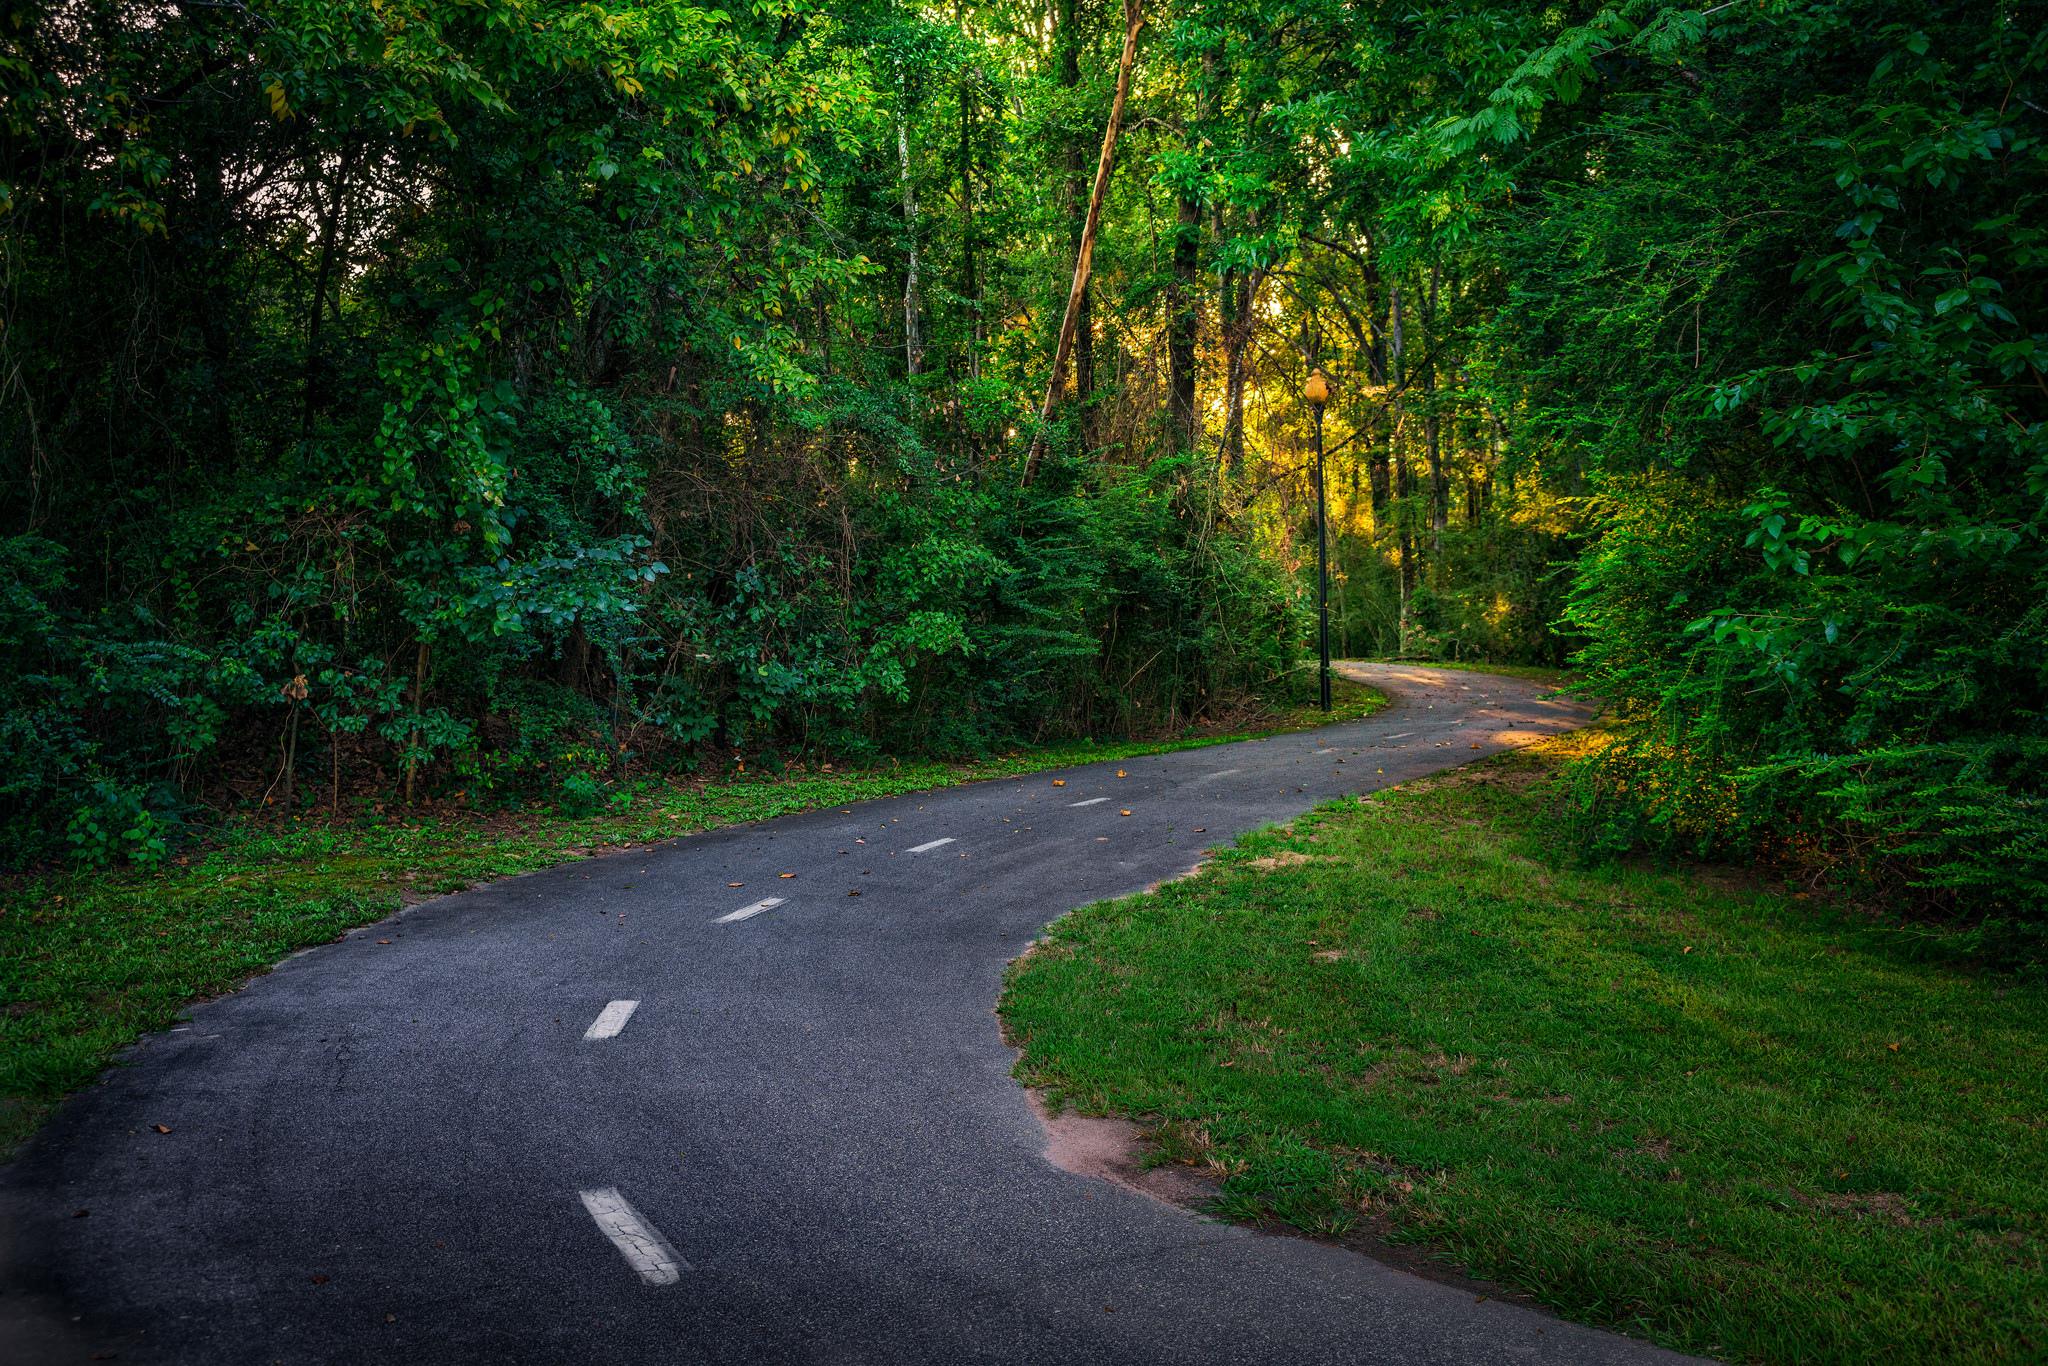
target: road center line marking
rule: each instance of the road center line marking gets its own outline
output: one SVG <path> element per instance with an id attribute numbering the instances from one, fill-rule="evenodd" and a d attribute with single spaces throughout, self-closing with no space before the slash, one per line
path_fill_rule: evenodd
<path id="1" fill-rule="evenodd" d="M 677 1283 L 682 1270 L 690 1269 L 656 1229 L 646 1222 L 615 1187 L 579 1191 L 580 1199 L 602 1232 L 618 1249 L 626 1261 L 649 1285 L 667 1285 Z"/>
<path id="2" fill-rule="evenodd" d="M 906 852 L 914 854 L 926 852 L 950 843 L 954 842 L 954 837 L 944 837 L 910 848 Z"/>
<path id="3" fill-rule="evenodd" d="M 718 918 L 714 923 L 728 923 L 743 920 L 771 909 L 784 903 L 785 899 L 770 897 L 759 901 Z"/>
<path id="4" fill-rule="evenodd" d="M 1109 801 L 1110 799 L 1106 797 L 1097 797 L 1099 798 L 1089 799 L 1068 804 L 1071 807 L 1084 807 Z"/>
<path id="5" fill-rule="evenodd" d="M 588 1028 L 583 1036 L 586 1041 L 612 1038 L 620 1033 L 638 1006 L 638 1000 L 615 1000 L 608 1004 Z"/>

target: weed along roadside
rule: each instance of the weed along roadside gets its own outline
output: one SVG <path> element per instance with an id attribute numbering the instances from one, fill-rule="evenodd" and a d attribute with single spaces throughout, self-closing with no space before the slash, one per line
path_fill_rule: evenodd
<path id="1" fill-rule="evenodd" d="M 1872 926 L 1750 877 L 1639 866 L 1560 867 L 1544 837 L 1560 764 L 1595 741 L 1582 733 L 1249 834 L 1189 878 L 1063 917 L 1012 967 L 1000 1010 L 1025 1080 L 1055 1107 L 1136 1119 L 1158 1164 L 1184 1164 L 1217 1183 L 1212 1213 L 1354 1243 L 1418 1243 L 1575 1317 L 1723 1359 L 1814 1362 L 2039 1360 L 2047 1353 L 2048 1007 L 2042 988 L 1966 963 L 1917 961 Z"/>
<path id="2" fill-rule="evenodd" d="M 367 821 L 243 827 L 164 872 L 103 870 L 19 878 L 0 897 L 0 1145 L 25 1138 L 66 1094 L 86 1084 L 118 1050 L 150 1031 L 172 1024 L 190 1003 L 229 992 L 295 951 L 324 943 L 418 901 L 581 858 L 620 853 L 700 831 L 844 804 L 1106 760 L 1115 760 L 1306 728 L 1324 721 L 1321 711 L 1305 706 L 1268 714 L 1249 733 L 1022 748 L 977 762 L 890 762 L 853 772 L 791 771 L 725 782 L 653 785 L 628 807 L 578 819 L 553 812 L 487 812 L 432 802 Z M 1386 704 L 1384 695 L 1346 682 L 1337 693 L 1339 719 L 1356 719 Z"/>

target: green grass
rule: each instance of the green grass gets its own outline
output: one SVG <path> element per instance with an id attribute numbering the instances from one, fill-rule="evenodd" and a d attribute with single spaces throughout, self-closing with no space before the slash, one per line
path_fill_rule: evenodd
<path id="1" fill-rule="evenodd" d="M 1081 1109 L 1145 1120 L 1168 1160 L 1193 1162 L 1224 1182 L 1218 1212 L 1344 1237 L 1365 1234 L 1427 1243 L 1574 1316 L 1712 1355 L 1771 1362 L 2038 1361 L 2048 1355 L 2048 1133 L 2048 992 L 1958 965 L 1913 961 L 1879 928 L 1745 877 L 1628 866 L 1588 871 L 1553 865 L 1541 840 L 1557 763 L 1582 737 L 1314 813 L 1221 850 L 1203 875 L 1064 917 L 1014 969 L 1000 1009 L 1023 1052 L 1018 1076 Z"/>
<path id="2" fill-rule="evenodd" d="M 219 844 L 164 872 L 90 871 L 19 879 L 0 894 L 0 1152 L 27 1135 L 66 1094 L 89 1081 L 118 1049 L 177 1020 L 192 1002 L 228 992 L 300 948 L 327 941 L 417 900 L 639 842 L 829 806 L 1095 761 L 1115 760 L 1301 728 L 1324 721 L 1316 708 L 1300 706 L 1259 717 L 1248 734 L 1055 746 L 1022 750 L 974 763 L 888 763 L 857 773 L 788 772 L 709 783 L 679 783 L 645 792 L 625 811 L 577 820 L 537 811 L 508 817 L 440 803 L 372 820 L 240 826 Z M 1384 704 L 1384 696 L 1343 682 L 1334 692 L 1337 719 L 1354 719 Z"/>

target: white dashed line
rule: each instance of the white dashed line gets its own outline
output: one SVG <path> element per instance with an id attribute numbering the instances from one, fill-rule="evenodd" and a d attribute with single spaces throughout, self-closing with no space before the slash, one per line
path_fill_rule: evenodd
<path id="1" fill-rule="evenodd" d="M 954 837 L 944 837 L 911 848 L 906 851 L 913 854 L 926 852 L 950 843 L 954 842 Z"/>
<path id="2" fill-rule="evenodd" d="M 689 1268 L 660 1234 L 637 1213 L 616 1187 L 579 1191 L 581 1200 L 599 1228 L 646 1283 L 653 1285 L 668 1285 L 678 1282 L 682 1270 Z"/>
<path id="3" fill-rule="evenodd" d="M 609 1003 L 589 1027 L 583 1037 L 587 1040 L 600 1040 L 614 1037 L 620 1033 L 638 1006 L 638 1000 L 617 1000 Z"/>
<path id="4" fill-rule="evenodd" d="M 1233 769 L 1217 771 L 1203 776 L 1207 778 L 1217 778 L 1235 775 L 1243 770 L 1234 768 Z"/>
<path id="5" fill-rule="evenodd" d="M 1089 799 L 1068 804 L 1071 807 L 1084 807 L 1109 801 L 1111 799 L 1107 797 L 1097 797 L 1099 798 Z"/>
<path id="6" fill-rule="evenodd" d="M 779 898 L 765 898 L 760 901 L 739 909 L 727 915 L 718 918 L 714 923 L 727 923 L 744 920 L 783 904 L 785 899 Z"/>

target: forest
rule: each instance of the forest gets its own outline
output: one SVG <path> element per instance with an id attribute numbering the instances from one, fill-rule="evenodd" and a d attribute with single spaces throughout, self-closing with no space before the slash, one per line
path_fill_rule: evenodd
<path id="1" fill-rule="evenodd" d="M 1318 418 L 1302 391 L 1322 371 L 1333 649 L 1343 656 L 1570 666 L 1608 710 L 1614 742 L 1578 766 L 1559 829 L 1581 856 L 1794 857 L 1975 932 L 1994 953 L 2038 960 L 2048 939 L 2048 203 L 2048 33 L 2037 10 L 1988 0 L 1741 0 L 1692 6 L 1272 0 L 768 1 L 718 10 L 659 0 L 0 0 L 0 862 L 150 865 L 229 817 L 334 817 L 426 796 L 596 807 L 629 776 L 986 752 L 1051 739 L 1173 733 L 1314 689 Z"/>

